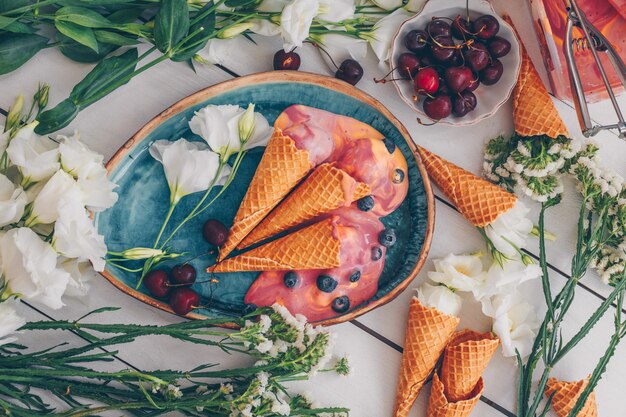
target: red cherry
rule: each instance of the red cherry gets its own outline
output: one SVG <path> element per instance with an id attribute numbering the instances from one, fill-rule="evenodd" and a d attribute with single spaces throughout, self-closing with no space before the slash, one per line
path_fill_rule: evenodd
<path id="1" fill-rule="evenodd" d="M 409 79 L 413 78 L 419 70 L 420 66 L 420 62 L 419 58 L 415 55 L 410 53 L 402 53 L 398 58 L 397 65 L 397 69 L 400 74 L 402 78 Z"/>
<path id="2" fill-rule="evenodd" d="M 463 93 L 454 97 L 452 110 L 455 115 L 459 117 L 463 117 L 464 116 L 475 108 L 476 104 L 476 97 L 472 92 L 464 91 Z"/>
<path id="3" fill-rule="evenodd" d="M 498 33 L 499 29 L 499 22 L 494 16 L 490 15 L 484 15 L 477 18 L 473 23 L 473 30 L 476 37 L 483 40 L 492 38 Z"/>
<path id="4" fill-rule="evenodd" d="M 355 85 L 359 82 L 363 75 L 363 68 L 356 60 L 352 59 L 345 59 L 341 64 L 335 74 L 335 78 L 345 81 L 352 85 Z"/>
<path id="5" fill-rule="evenodd" d="M 507 40 L 499 36 L 495 36 L 489 41 L 488 45 L 488 49 L 491 54 L 494 58 L 499 58 L 505 56 L 510 52 L 511 48 L 511 43 Z"/>
<path id="6" fill-rule="evenodd" d="M 498 82 L 501 77 L 503 73 L 503 66 L 501 62 L 497 59 L 493 59 L 491 64 L 486 67 L 480 73 L 480 80 L 483 84 L 488 85 L 492 85 Z"/>
<path id="7" fill-rule="evenodd" d="M 451 114 L 452 106 L 451 100 L 449 96 L 445 95 L 438 95 L 433 98 L 428 97 L 424 100 L 423 107 L 424 111 L 428 117 L 434 120 L 439 120 L 449 116 Z"/>
<path id="8" fill-rule="evenodd" d="M 203 236 L 206 241 L 211 244 L 217 247 L 221 247 L 226 241 L 228 237 L 229 231 L 224 224 L 219 221 L 220 220 L 210 219 L 205 222 L 203 226 Z"/>
<path id="9" fill-rule="evenodd" d="M 435 18 L 428 23 L 426 27 L 426 31 L 431 37 L 442 36 L 449 37 L 451 34 L 451 29 L 449 24 L 444 20 Z"/>
<path id="10" fill-rule="evenodd" d="M 173 267 L 171 271 L 171 275 L 172 279 L 176 284 L 187 285 L 191 285 L 195 282 L 196 278 L 196 271 L 194 267 L 190 264 L 180 264 Z"/>
<path id="11" fill-rule="evenodd" d="M 300 67 L 301 61 L 299 54 L 293 51 L 287 52 L 281 49 L 275 53 L 273 60 L 273 66 L 274 70 L 296 70 Z"/>
<path id="12" fill-rule="evenodd" d="M 469 36 L 471 32 L 472 22 L 465 18 L 458 15 L 455 19 L 451 26 L 451 32 L 453 37 L 460 40 L 463 40 Z"/>
<path id="13" fill-rule="evenodd" d="M 476 42 L 470 46 L 468 51 L 464 55 L 465 59 L 472 70 L 478 72 L 485 68 L 490 62 L 490 56 L 485 45 L 481 43 Z"/>
<path id="14" fill-rule="evenodd" d="M 454 43 L 453 39 L 451 37 L 441 36 L 437 36 L 433 38 L 433 44 L 431 49 L 433 57 L 438 61 L 443 62 L 449 61 L 453 56 L 455 52 Z"/>
<path id="15" fill-rule="evenodd" d="M 169 304 L 176 314 L 181 315 L 186 315 L 195 308 L 199 307 L 200 303 L 200 298 L 197 292 L 187 287 L 181 287 L 173 290 L 169 298 Z"/>
<path id="16" fill-rule="evenodd" d="M 170 280 L 167 273 L 163 270 L 153 270 L 147 274 L 144 278 L 143 283 L 150 293 L 152 295 L 157 298 L 165 298 L 171 290 L 170 284 Z"/>
<path id="17" fill-rule="evenodd" d="M 469 92 L 476 90 L 480 84 L 480 82 L 478 77 L 476 74 L 472 74 L 472 79 L 469 84 L 465 91 L 471 91 Z"/>
<path id="18" fill-rule="evenodd" d="M 415 76 L 413 84 L 414 84 L 414 91 L 419 94 L 432 94 L 436 92 L 439 86 L 439 77 L 437 71 L 432 68 L 433 67 L 424 68 L 419 70 Z"/>
<path id="19" fill-rule="evenodd" d="M 429 36 L 425 31 L 421 30 L 412 30 L 404 37 L 405 46 L 412 52 L 420 56 L 427 52 L 428 48 L 428 40 Z"/>
<path id="20" fill-rule="evenodd" d="M 469 85 L 473 77 L 472 71 L 467 67 L 450 67 L 445 70 L 444 78 L 445 78 L 447 84 L 453 92 L 460 92 L 466 89 Z"/>

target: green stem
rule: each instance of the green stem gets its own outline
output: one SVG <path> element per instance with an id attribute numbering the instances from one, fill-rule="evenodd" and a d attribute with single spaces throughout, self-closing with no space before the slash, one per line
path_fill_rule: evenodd
<path id="1" fill-rule="evenodd" d="M 541 231 L 539 234 L 540 263 L 542 271 L 542 279 L 543 291 L 548 311 L 549 317 L 554 321 L 554 310 L 552 302 L 552 296 L 547 265 L 547 260 L 545 244 L 545 216 L 546 204 L 542 202 L 539 218 L 539 230 Z"/>
<path id="2" fill-rule="evenodd" d="M 169 208 L 164 221 L 161 227 L 154 244 L 152 248 L 156 248 L 169 221 L 175 208 L 176 207 L 178 202 L 176 201 L 171 201 L 170 204 Z"/>

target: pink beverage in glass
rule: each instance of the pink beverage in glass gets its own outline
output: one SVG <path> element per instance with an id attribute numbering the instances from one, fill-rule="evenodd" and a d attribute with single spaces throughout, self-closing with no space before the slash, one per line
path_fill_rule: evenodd
<path id="1" fill-rule="evenodd" d="M 572 95 L 564 52 L 564 42 L 567 19 L 566 0 L 529 0 L 533 19 L 545 65 L 548 72 L 552 91 L 558 98 L 572 100 Z M 606 36 L 622 59 L 626 62 L 626 0 L 578 0 L 578 4 L 592 24 Z M 591 102 L 597 102 L 608 97 L 598 69 L 591 53 L 583 42 L 584 36 L 579 28 L 573 27 L 573 39 L 580 39 L 578 45 L 574 45 L 574 54 L 587 100 Z M 615 71 L 603 52 L 599 55 L 612 86 L 615 92 L 622 92 L 623 88 Z"/>

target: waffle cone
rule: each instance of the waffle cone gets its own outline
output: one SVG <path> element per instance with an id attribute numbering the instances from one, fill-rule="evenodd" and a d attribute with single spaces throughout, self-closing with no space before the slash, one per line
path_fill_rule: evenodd
<path id="1" fill-rule="evenodd" d="M 297 184 L 311 169 L 308 151 L 299 149 L 295 146 L 295 142 L 290 137 L 283 135 L 280 129 L 275 128 L 274 132 L 266 148 L 263 156 L 239 208 L 237 212 L 227 240 L 220 250 L 219 259 L 224 259 L 245 237 Z"/>
<path id="2" fill-rule="evenodd" d="M 313 219 L 318 216 L 329 212 L 340 207 L 348 205 L 354 201 L 370 194 L 370 189 L 368 185 L 357 181 L 343 170 L 330 164 L 322 164 L 263 220 L 242 242 L 239 247 L 244 248 L 284 231 L 292 227 Z"/>
<path id="3" fill-rule="evenodd" d="M 469 416 L 479 400 L 484 388 L 483 379 L 479 378 L 474 388 L 470 393 L 467 399 L 454 402 L 449 400 L 444 393 L 444 386 L 436 372 L 432 378 L 431 394 L 427 411 L 427 417 L 465 417 Z"/>
<path id="4" fill-rule="evenodd" d="M 482 334 L 471 330 L 463 330 L 454 334 L 444 351 L 443 361 L 440 373 L 446 397 L 451 401 L 458 401 L 467 399 L 470 395 L 481 377 L 483 372 L 499 344 L 499 339 L 490 332 Z"/>
<path id="5" fill-rule="evenodd" d="M 424 383 L 434 368 L 446 344 L 460 321 L 457 317 L 444 314 L 434 308 L 425 307 L 414 297 L 411 302 L 407 323 L 404 347 L 396 395 L 396 400 L 393 417 L 406 417 L 418 395 Z"/>
<path id="6" fill-rule="evenodd" d="M 513 106 L 515 130 L 520 136 L 527 136 L 546 135 L 552 138 L 557 138 L 560 134 L 569 138 L 569 133 L 550 97 L 548 92 L 530 58 L 521 42 L 519 42 L 521 53 L 521 65 L 517 83 L 513 91 Z M 506 20 L 512 25 L 511 20 Z"/>
<path id="7" fill-rule="evenodd" d="M 518 200 L 516 196 L 480 177 L 434 154 L 422 147 L 417 146 L 426 169 L 431 178 L 465 218 L 477 227 L 483 227 L 490 224 L 501 214 L 512 208 Z"/>
<path id="8" fill-rule="evenodd" d="M 335 235 L 335 226 L 333 218 L 329 218 L 283 237 L 221 262 L 208 269 L 209 272 L 266 271 L 317 269 L 327 269 L 340 266 L 340 256 L 341 242 Z"/>
<path id="9" fill-rule="evenodd" d="M 576 382 L 567 382 L 559 381 L 554 378 L 549 378 L 544 395 L 549 396 L 555 393 L 551 404 L 553 409 L 558 417 L 567 417 L 570 412 L 574 407 L 578 399 L 588 384 L 588 379 L 584 379 Z M 576 417 L 598 417 L 598 412 L 596 403 L 595 392 L 591 392 L 585 404 Z"/>

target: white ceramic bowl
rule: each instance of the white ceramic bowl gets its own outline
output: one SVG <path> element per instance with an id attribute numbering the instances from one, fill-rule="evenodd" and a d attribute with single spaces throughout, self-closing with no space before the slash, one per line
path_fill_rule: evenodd
<path id="1" fill-rule="evenodd" d="M 502 104 L 509 98 L 517 79 L 521 61 L 520 46 L 514 32 L 513 28 L 499 16 L 495 12 L 487 0 L 469 0 L 469 16 L 473 19 L 485 14 L 490 14 L 497 18 L 500 25 L 498 35 L 511 42 L 511 50 L 506 56 L 499 58 L 503 65 L 504 69 L 502 77 L 496 84 L 489 86 L 481 84 L 474 92 L 477 98 L 477 107 L 462 118 L 452 115 L 439 121 L 441 123 L 457 126 L 473 125 L 493 115 Z M 395 68 L 398 57 L 405 52 L 409 52 L 404 45 L 404 36 L 413 29 L 424 29 L 429 21 L 434 17 L 446 17 L 454 19 L 457 15 L 466 16 L 466 0 L 430 0 L 425 5 L 421 12 L 404 22 L 400 27 L 393 41 L 390 63 L 390 68 Z M 413 102 L 414 93 L 412 81 L 400 79 L 393 82 L 400 96 L 407 104 L 413 110 L 426 120 L 430 120 L 422 110 L 422 104 Z"/>

